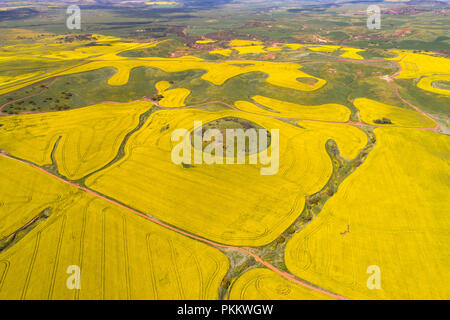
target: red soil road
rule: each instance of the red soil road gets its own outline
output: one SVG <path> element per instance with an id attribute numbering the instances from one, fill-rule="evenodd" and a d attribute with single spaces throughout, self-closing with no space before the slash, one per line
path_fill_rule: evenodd
<path id="1" fill-rule="evenodd" d="M 237 250 L 245 253 L 253 257 L 254 259 L 273 271 L 290 281 L 309 289 L 339 300 L 349 300 L 349 299 L 314 286 L 302 280 L 298 279 L 293 275 L 277 268 L 250 251 L 245 246 L 244 248 L 220 244 L 189 233 L 165 223 L 153 217 L 149 216 L 116 201 L 108 198 L 92 190 L 66 180 L 53 174 L 34 164 L 11 156 L 4 150 L 0 150 L 0 156 L 23 164 L 34 168 L 62 182 L 96 197 L 106 201 L 125 210 L 157 224 L 165 228 L 173 231 L 195 240 L 217 247 Z"/>
<path id="2" fill-rule="evenodd" d="M 399 68 L 399 71 L 395 74 L 391 76 L 386 78 L 386 80 L 390 86 L 393 90 L 397 97 L 417 111 L 426 117 L 430 119 L 435 123 L 435 127 L 432 128 L 428 130 L 431 130 L 437 132 L 441 132 L 439 123 L 429 114 L 425 112 L 405 99 L 399 94 L 398 89 L 393 83 L 393 79 L 399 76 L 399 75 L 402 71 L 402 68 L 400 64 L 401 61 L 404 57 L 400 60 L 396 62 Z"/>

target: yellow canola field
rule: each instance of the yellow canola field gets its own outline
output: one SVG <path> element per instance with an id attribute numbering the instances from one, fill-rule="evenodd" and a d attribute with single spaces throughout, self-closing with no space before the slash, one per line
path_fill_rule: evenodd
<path id="1" fill-rule="evenodd" d="M 246 112 L 277 117 L 293 118 L 300 119 L 317 120 L 330 121 L 345 122 L 349 120 L 351 112 L 347 107 L 337 104 L 329 104 L 314 106 L 306 106 L 261 96 L 253 96 L 252 100 L 257 103 L 274 111 L 274 112 L 261 108 L 254 104 L 246 101 L 239 101 L 235 102 L 235 106 L 239 109 Z"/>
<path id="2" fill-rule="evenodd" d="M 111 42 L 120 41 L 121 39 L 117 37 L 111 36 L 107 36 L 99 34 L 92 34 L 92 36 L 96 38 L 96 42 Z"/>
<path id="3" fill-rule="evenodd" d="M 230 47 L 236 47 L 247 46 L 260 45 L 264 44 L 260 41 L 242 40 L 232 40 L 229 44 Z"/>
<path id="4" fill-rule="evenodd" d="M 322 45 L 302 44 L 283 44 L 291 50 L 297 50 L 304 47 L 309 49 L 309 50 L 318 52 L 331 53 L 339 49 L 346 52 L 339 56 L 341 57 L 353 59 L 364 59 L 364 58 L 356 53 L 360 52 L 365 50 L 364 49 L 350 48 L 344 48 L 340 46 L 332 45 Z"/>
<path id="5" fill-rule="evenodd" d="M 95 70 L 107 67 L 114 67 L 118 72 L 107 81 L 110 86 L 120 86 L 128 83 L 130 71 L 137 67 L 152 67 L 160 69 L 166 72 L 178 72 L 196 69 L 200 69 L 208 71 L 201 78 L 216 85 L 221 85 L 226 81 L 236 76 L 252 72 L 262 72 L 268 74 L 266 81 L 272 85 L 304 91 L 314 91 L 324 86 L 327 81 L 312 76 L 300 71 L 301 65 L 293 63 L 257 61 L 239 61 L 211 62 L 195 57 L 190 56 L 177 58 L 160 58 L 156 57 L 144 58 L 129 58 L 116 55 L 124 51 L 148 47 L 157 45 L 146 43 L 127 43 L 119 42 L 116 38 L 110 39 L 104 39 L 99 36 L 98 44 L 114 44 L 107 53 L 99 49 L 98 56 L 90 56 L 95 53 L 95 49 L 79 48 L 69 51 L 63 51 L 55 49 L 55 55 L 62 55 L 59 59 L 72 61 L 76 62 L 86 58 L 89 62 L 69 68 L 61 69 L 43 75 L 22 83 L 10 82 L 5 86 L 0 87 L 0 94 L 4 94 L 52 77 L 67 75 Z M 313 86 L 302 83 L 296 80 L 303 77 L 316 79 L 317 83 Z M 14 45 L 10 50 L 19 50 Z M 236 64 L 247 64 L 244 68 Z M 232 52 L 223 51 L 226 56 Z M 101 48 L 110 48 L 107 46 L 97 46 Z M 257 46 L 249 46 L 253 50 Z"/>
<path id="6" fill-rule="evenodd" d="M 233 284 L 230 296 L 230 300 L 325 300 L 332 299 L 328 296 L 294 283 L 287 280 L 280 275 L 268 269 L 256 268 L 245 273 L 236 280 Z"/>
<path id="7" fill-rule="evenodd" d="M 124 42 L 120 38 L 103 36 L 94 34 L 92 40 L 80 41 L 76 41 L 69 43 L 58 43 L 57 37 L 47 37 L 35 43 L 25 45 L 21 44 L 2 47 L 1 56 L 13 54 L 16 59 L 30 59 L 35 58 L 61 60 L 78 60 L 87 59 L 102 60 L 106 57 L 110 57 L 125 51 L 148 48 L 158 45 L 160 43 L 146 43 Z M 97 45 L 90 45 L 93 41 Z"/>
<path id="8" fill-rule="evenodd" d="M 6 78 L 7 81 L 3 83 L 0 81 L 0 95 L 15 91 L 25 87 L 47 79 L 49 79 L 59 75 L 63 75 L 64 72 L 67 71 L 67 68 L 61 68 L 54 71 L 48 72 L 40 72 L 38 71 L 34 73 L 29 73 L 13 77 L 12 82 L 10 77 Z M 0 64 L 1 62 L 1 56 L 0 58 Z"/>
<path id="9" fill-rule="evenodd" d="M 422 89 L 428 91 L 444 95 L 450 96 L 450 90 L 442 89 L 433 86 L 433 82 L 443 81 L 448 82 L 450 83 L 450 74 L 446 75 L 439 75 L 422 78 L 418 83 L 417 86 Z"/>
<path id="10" fill-rule="evenodd" d="M 271 118 L 234 111 L 207 112 L 203 110 L 183 110 L 163 110 L 153 113 L 146 126 L 131 136 L 125 148 L 125 157 L 110 167 L 91 176 L 86 180 L 86 184 L 91 188 L 185 230 L 211 240 L 232 245 L 244 245 L 257 246 L 266 244 L 272 241 L 292 223 L 303 209 L 305 196 L 320 191 L 330 178 L 332 171 L 332 164 L 324 146 L 329 138 L 334 138 L 345 156 L 355 156 L 365 145 L 367 141 L 365 134 L 352 126 L 342 125 L 329 126 L 317 123 L 301 123 L 304 129 Z M 242 118 L 256 123 L 267 129 L 279 129 L 279 171 L 273 175 L 261 175 L 260 168 L 269 166 L 260 163 L 240 165 L 234 164 L 195 164 L 189 168 L 173 163 L 171 157 L 172 148 L 180 142 L 171 142 L 171 133 L 179 127 L 192 131 L 195 120 L 205 123 L 229 116 Z M 139 176 L 133 175 L 139 171 Z"/>
<path id="11" fill-rule="evenodd" d="M 321 213 L 287 244 L 285 260 L 289 270 L 304 279 L 351 299 L 450 299 L 450 258 L 447 254 L 450 230 L 449 202 L 442 199 L 448 199 L 450 168 L 449 160 L 450 150 L 450 140 L 448 136 L 418 129 L 376 128 L 375 133 L 378 140 L 377 145 L 363 165 L 342 183 L 338 191 L 325 205 Z M 372 284 L 373 271 L 367 272 L 369 266 L 378 266 L 380 270 L 380 289 L 368 289 L 367 283 Z"/>
<path id="12" fill-rule="evenodd" d="M 364 49 L 350 48 L 342 48 L 341 50 L 346 52 L 339 56 L 346 58 L 359 60 L 364 59 L 361 55 L 358 54 L 358 52 L 366 51 Z"/>
<path id="13" fill-rule="evenodd" d="M 29 80 L 29 79 L 37 76 L 42 74 L 44 72 L 37 71 L 39 72 L 28 73 L 17 76 L 12 77 L 10 76 L 0 76 L 0 87 L 4 85 L 7 85 L 11 83 Z M 1 60 L 1 56 L 0 58 Z"/>
<path id="14" fill-rule="evenodd" d="M 431 56 L 426 54 L 421 54 L 398 50 L 391 50 L 400 56 L 393 58 L 387 58 L 386 60 L 398 61 L 401 67 L 401 71 L 398 78 L 403 79 L 409 79 L 418 78 L 424 76 L 428 76 L 442 74 L 450 75 L 450 59 L 442 57 Z"/>
<path id="15" fill-rule="evenodd" d="M 123 43 L 122 46 L 118 47 L 117 46 L 99 45 L 91 47 L 78 48 L 74 50 L 60 51 L 52 52 L 51 54 L 43 55 L 42 58 L 48 58 L 62 60 L 80 60 L 107 54 L 112 53 L 119 51 L 127 50 L 135 48 L 137 44 L 131 44 Z M 145 45 L 141 47 L 146 47 Z"/>
<path id="16" fill-rule="evenodd" d="M 55 158 L 59 173 L 72 180 L 77 180 L 102 167 L 114 159 L 126 134 L 138 126 L 140 116 L 152 107 L 151 103 L 143 101 L 144 102 L 118 103 L 104 103 L 83 108 L 65 111 L 9 116 L 0 119 L 0 147 L 17 157 L 31 161 L 36 164 L 43 166 L 52 164 L 51 155 L 56 143 L 60 139 L 53 154 Z"/>
<path id="17" fill-rule="evenodd" d="M 322 87 L 326 84 L 325 80 L 306 74 L 299 69 L 303 66 L 295 63 L 273 62 L 245 60 L 220 62 L 209 62 L 193 57 L 173 58 L 146 58 L 130 60 L 126 59 L 110 61 L 97 61 L 73 68 L 62 73 L 60 75 L 70 74 L 95 70 L 106 67 L 112 67 L 118 69 L 117 73 L 108 80 L 109 85 L 119 86 L 127 83 L 131 69 L 138 67 L 152 67 L 160 69 L 166 72 L 178 72 L 196 69 L 202 69 L 207 71 L 201 78 L 216 85 L 221 85 L 233 77 L 252 72 L 258 71 L 268 74 L 266 81 L 272 85 L 304 91 L 313 91 Z M 310 85 L 297 81 L 298 78 L 312 78 L 318 80 L 314 85 Z M 246 66 L 241 67 L 242 63 Z"/>
<path id="18" fill-rule="evenodd" d="M 232 47 L 233 49 L 238 51 L 238 54 L 242 55 L 256 53 L 264 53 L 268 52 L 264 50 L 264 45 L 259 45 L 261 46 L 248 46 Z"/>
<path id="19" fill-rule="evenodd" d="M 32 6 L 11 6 L 9 7 L 0 7 L 0 11 L 6 11 L 15 9 L 24 8 L 28 8 Z"/>
<path id="20" fill-rule="evenodd" d="M 302 120 L 296 123 L 311 133 L 313 132 L 318 144 L 313 147 L 325 146 L 326 142 L 330 139 L 334 140 L 338 145 L 341 156 L 347 159 L 353 159 L 360 153 L 367 143 L 367 135 L 361 130 L 349 125 L 329 123 L 322 123 L 315 121 Z M 329 156 L 325 152 L 321 152 L 320 156 L 313 153 L 318 159 L 323 157 L 326 158 Z M 309 160 L 314 162 L 315 158 Z M 309 183 L 301 182 L 307 185 Z M 322 151 L 326 151 L 324 147 Z M 313 186 L 311 183 L 311 187 L 313 190 Z M 317 190 L 315 193 L 321 190 Z"/>
<path id="21" fill-rule="evenodd" d="M 208 52 L 211 54 L 219 54 L 227 57 L 231 56 L 231 55 L 233 51 L 230 49 L 221 49 L 217 50 L 213 50 Z"/>
<path id="22" fill-rule="evenodd" d="M 219 286 L 229 267 L 228 258 L 219 251 L 207 245 L 170 231 L 106 201 L 80 191 L 71 197 L 58 199 L 50 204 L 52 208 L 50 217 L 41 223 L 13 246 L 0 254 L 0 299 L 203 299 L 217 299 Z M 22 180 L 0 181 L 0 190 L 11 189 L 16 190 L 16 197 L 26 197 L 28 193 L 22 193 L 32 180 L 48 183 L 51 177 L 39 177 L 45 175 L 35 169 L 0 158 L 1 167 L 28 177 L 30 181 Z M 67 283 L 72 273 L 67 273 L 69 266 L 78 266 L 80 270 L 80 290 L 68 290 Z M 12 208 L 3 208 L 1 214 L 7 216 L 19 214 Z M 66 187 L 59 182 L 61 190 L 74 187 Z"/>
<path id="23" fill-rule="evenodd" d="M 156 83 L 155 87 L 159 94 L 165 91 L 171 87 L 171 84 L 167 81 L 160 81 Z"/>
<path id="24" fill-rule="evenodd" d="M 361 119 L 368 124 L 387 126 L 397 126 L 425 128 L 433 128 L 435 125 L 434 121 L 414 110 L 393 106 L 365 98 L 359 98 L 354 100 L 354 105 L 360 112 Z M 377 124 L 373 121 L 384 117 L 390 119 L 393 124 Z"/>
<path id="25" fill-rule="evenodd" d="M 33 174 L 28 170 L 21 170 L 23 166 L 7 159 L 0 157 L 0 187 L 0 219 L 2 222 L 0 226 L 0 240 L 5 238 L 31 221 L 39 214 L 49 207 L 54 203 L 73 195 L 75 192 L 63 184 L 42 174 Z"/>
<path id="26" fill-rule="evenodd" d="M 282 44 L 287 47 L 291 50 L 297 50 L 304 47 L 306 45 L 302 44 L 290 43 L 285 43 L 287 44 Z"/>
<path id="27" fill-rule="evenodd" d="M 33 40 L 35 40 L 41 35 L 49 36 L 53 34 L 45 32 L 39 32 L 38 30 L 34 30 L 21 28 L 5 28 L 0 35 L 0 39 L 3 40 L 17 40 L 17 37 L 20 36 L 29 38 L 33 38 Z M 0 51 L 1 53 L 1 48 Z"/>
<path id="28" fill-rule="evenodd" d="M 75 41 L 72 43 L 58 43 L 58 37 L 47 37 L 33 44 L 21 45 L 12 45 L 1 48 L 0 55 L 0 63 L 15 60 L 25 60 L 38 61 L 43 59 L 47 62 L 54 60 L 55 63 L 65 62 L 65 66 L 50 72 L 37 72 L 34 74 L 25 74 L 17 77 L 12 81 L 4 82 L 0 80 L 0 95 L 11 92 L 43 80 L 58 76 L 80 72 L 79 69 L 71 70 L 77 65 L 87 64 L 83 60 L 103 60 L 108 61 L 125 60 L 128 58 L 117 56 L 121 52 L 152 47 L 158 45 L 158 43 L 142 43 L 122 42 L 120 38 L 103 36 L 94 34 L 95 40 L 90 40 L 89 43 L 94 41 L 98 45 L 92 46 L 86 46 L 87 41 Z M 66 64 L 72 61 L 72 68 Z M 126 81 L 128 81 L 128 75 L 126 75 Z"/>
<path id="29" fill-rule="evenodd" d="M 326 45 L 319 45 L 315 46 L 308 46 L 308 49 L 312 51 L 323 52 L 331 53 L 340 48 L 341 48 L 340 46 Z"/>
<path id="30" fill-rule="evenodd" d="M 174 89 L 165 91 L 161 94 L 163 94 L 164 98 L 159 101 L 159 105 L 165 107 L 172 108 L 181 107 L 185 106 L 185 100 L 190 94 L 190 90 L 183 88 L 178 88 Z"/>
<path id="31" fill-rule="evenodd" d="M 214 43 L 217 41 L 215 40 L 200 40 L 196 41 L 196 43 L 201 44 L 209 44 Z"/>

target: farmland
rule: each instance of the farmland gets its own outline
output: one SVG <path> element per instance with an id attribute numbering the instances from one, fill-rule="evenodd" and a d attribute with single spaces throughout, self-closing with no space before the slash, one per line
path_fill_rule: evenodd
<path id="1" fill-rule="evenodd" d="M 255 269 L 250 271 L 238 279 L 236 284 L 234 284 L 230 297 L 231 299 L 242 300 L 268 300 L 272 299 L 301 300 L 313 300 L 331 299 L 325 295 L 309 290 L 297 285 L 293 285 L 272 271 L 265 269 Z"/>
<path id="2" fill-rule="evenodd" d="M 165 230 L 135 215 L 130 215 L 124 210 L 113 206 L 106 201 L 97 199 L 59 182 L 55 189 L 59 191 L 60 199 L 42 198 L 42 190 L 28 190 L 27 185 L 33 180 L 47 186 L 56 183 L 53 179 L 26 166 L 1 158 L 2 168 L 6 168 L 12 172 L 20 172 L 27 176 L 29 180 L 18 178 L 13 186 L 16 192 L 22 190 L 26 192 L 16 194 L 16 199 L 7 199 L 1 215 L 11 213 L 13 209 L 9 204 L 17 206 L 18 199 L 30 196 L 34 199 L 33 204 L 42 208 L 46 206 L 51 207 L 50 217 L 27 234 L 25 239 L 3 254 L 1 258 L 2 268 L 1 299 L 167 299 L 171 298 L 188 299 L 217 299 L 217 287 L 226 271 L 228 262 L 222 253 L 192 240 L 187 241 L 177 234 Z M 87 271 L 81 279 L 83 290 L 78 292 L 66 290 L 66 268 L 74 263 Z M 2 179 L 2 191 L 12 186 L 4 183 L 11 180 Z M 60 196 L 66 191 L 67 197 Z M 127 258 L 117 263 L 123 257 Z"/>
<path id="3" fill-rule="evenodd" d="M 388 105 L 368 99 L 361 98 L 359 99 L 355 99 L 354 103 L 356 108 L 358 108 L 361 119 L 367 123 L 374 124 L 384 124 L 379 120 L 384 118 L 389 120 L 390 124 L 394 123 L 398 126 L 425 128 L 423 127 L 431 128 L 435 125 L 432 120 L 415 111 Z"/>
<path id="4" fill-rule="evenodd" d="M 303 278 L 322 281 L 326 289 L 333 290 L 338 286 L 343 294 L 358 299 L 418 299 L 445 298 L 448 293 L 445 267 L 449 262 L 438 253 L 444 251 L 449 225 L 447 214 L 449 208 L 439 200 L 445 196 L 449 164 L 442 155 L 448 153 L 449 140 L 447 136 L 440 136 L 434 133 L 405 129 L 378 128 L 374 131 L 379 140 L 378 145 L 358 171 L 343 183 L 333 199 L 326 204 L 318 218 L 309 225 L 288 244 L 286 251 L 286 262 L 289 269 Z M 368 291 L 366 285 L 366 268 L 376 262 L 381 268 L 390 270 L 383 280 L 382 290 Z M 411 168 L 407 176 L 403 170 L 405 163 Z M 406 277 L 403 272 L 416 274 L 414 278 Z M 433 288 L 427 286 L 428 281 L 435 283 Z M 436 177 L 430 186 L 429 176 Z M 342 235 L 349 225 L 350 233 Z M 357 189 L 358 193 L 350 192 Z"/>
<path id="5" fill-rule="evenodd" d="M 125 151 L 125 157 L 114 165 L 90 177 L 86 182 L 87 186 L 141 209 L 150 208 L 155 216 L 197 234 L 222 243 L 237 245 L 262 245 L 274 240 L 279 232 L 286 229 L 295 219 L 295 212 L 303 209 L 304 195 L 313 193 L 321 189 L 329 178 L 332 169 L 325 151 L 321 146 L 331 137 L 335 138 L 342 151 L 350 158 L 365 146 L 366 135 L 353 128 L 343 126 L 336 130 L 327 131 L 325 127 L 311 124 L 311 130 L 304 131 L 278 121 L 255 115 L 246 115 L 232 111 L 213 112 L 176 110 L 157 112 L 151 116 L 150 124 L 131 137 Z M 195 165 L 195 168 L 187 169 L 169 162 L 171 149 L 170 132 L 164 131 L 162 135 L 154 135 L 166 126 L 173 128 L 192 128 L 194 119 L 200 119 L 205 123 L 221 118 L 234 116 L 250 120 L 269 130 L 273 128 L 281 128 L 280 147 L 280 164 L 279 173 L 268 178 L 260 177 L 258 165 L 237 165 L 225 170 L 219 165 Z M 128 174 L 133 171 L 143 172 L 143 179 L 135 180 Z M 299 155 L 314 153 L 316 161 L 312 163 Z M 117 187 L 111 188 L 111 181 L 122 181 L 123 189 Z M 187 178 L 182 185 L 176 178 L 181 173 Z M 246 180 L 253 180 L 252 189 L 247 191 Z M 221 207 L 215 208 L 209 204 L 221 201 Z M 296 185 L 295 181 L 305 180 L 302 185 Z M 162 203 L 156 199 L 171 199 Z M 191 216 L 189 220 L 183 219 L 186 215 Z M 214 181 L 223 181 L 219 186 Z M 301 145 L 302 140 L 310 143 Z M 129 194 L 129 189 L 137 191 Z M 182 204 L 184 210 L 178 210 Z M 304 125 L 309 129 L 309 124 Z"/>
<path id="6" fill-rule="evenodd" d="M 89 173 L 97 170 L 112 160 L 118 152 L 121 143 L 128 132 L 138 126 L 140 115 L 150 109 L 149 103 L 144 101 L 121 105 L 122 104 L 107 103 L 80 109 L 46 114 L 32 114 L 19 117 L 15 116 L 1 119 L 2 127 L 2 140 L 0 147 L 21 158 L 27 159 L 41 166 L 51 166 L 53 161 L 59 165 L 57 169 L 60 174 L 71 180 L 78 180 Z M 45 136 L 34 130 L 45 131 Z M 106 128 L 113 128 L 113 132 Z"/>
<path id="7" fill-rule="evenodd" d="M 344 106 L 340 105 L 303 106 L 291 103 L 260 96 L 255 96 L 251 99 L 257 103 L 273 110 L 273 112 L 260 108 L 253 104 L 245 101 L 237 101 L 235 105 L 240 110 L 252 113 L 267 115 L 279 116 L 289 118 L 299 118 L 313 120 L 319 120 L 340 121 L 344 122 L 348 120 L 350 116 L 350 110 Z"/>
<path id="8" fill-rule="evenodd" d="M 0 5 L 0 228 L 0 299 L 149 300 L 212 300 L 449 299 L 449 207 L 447 199 L 450 189 L 450 61 L 448 4 L 416 5 L 383 2 L 383 24 L 380 30 L 367 30 L 364 2 L 311 5 L 236 1 L 204 5 L 199 1 L 164 2 L 116 1 L 96 6 L 81 0 L 82 26 L 78 31 L 66 29 L 66 2 L 8 2 Z M 381 287 L 373 289 L 369 282 L 371 266 L 381 272 Z M 228 153 L 228 141 L 240 141 L 236 133 L 244 133 L 244 139 Z M 77 281 L 70 282 L 72 270 L 81 272 Z"/>

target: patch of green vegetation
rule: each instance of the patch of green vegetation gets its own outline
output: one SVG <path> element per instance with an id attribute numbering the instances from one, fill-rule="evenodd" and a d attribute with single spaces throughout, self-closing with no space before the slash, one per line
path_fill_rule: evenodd
<path id="1" fill-rule="evenodd" d="M 432 81 L 432 86 L 435 88 L 446 90 L 450 90 L 450 81 L 434 81 L 433 83 Z"/>
<path id="2" fill-rule="evenodd" d="M 378 59 L 393 58 L 397 56 L 397 54 L 385 50 L 379 49 L 375 49 L 371 48 L 373 49 L 369 49 L 357 53 L 366 59 Z"/>
<path id="3" fill-rule="evenodd" d="M 338 41 L 338 42 L 349 39 L 350 37 L 347 33 L 340 31 L 333 31 L 329 33 L 328 32 L 327 36 L 330 40 L 334 41 Z"/>
<path id="4" fill-rule="evenodd" d="M 183 162 L 182 163 L 183 168 L 188 169 L 196 167 L 190 164 L 187 164 Z"/>
<path id="5" fill-rule="evenodd" d="M 421 50 L 441 52 L 446 52 L 450 51 L 450 44 L 443 42 L 438 42 L 430 41 L 430 42 L 419 40 L 399 40 L 396 38 L 381 38 L 383 39 L 371 40 L 359 40 L 346 42 L 346 45 L 355 46 L 355 47 L 364 48 L 392 49 L 411 50 Z"/>
<path id="6" fill-rule="evenodd" d="M 28 233 L 39 225 L 40 223 L 48 218 L 50 214 L 51 208 L 46 208 L 30 221 L 20 228 L 4 238 L 0 240 L 0 253 L 7 250 L 24 237 Z"/>
<path id="7" fill-rule="evenodd" d="M 215 112 L 219 111 L 230 110 L 230 108 L 225 105 L 218 103 L 208 103 L 208 104 L 197 107 L 199 109 L 211 112 Z"/>
<path id="8" fill-rule="evenodd" d="M 395 85 L 399 88 L 399 92 L 402 97 L 414 105 L 418 107 L 422 110 L 429 113 L 436 113 L 447 114 L 449 113 L 450 97 L 435 93 L 420 89 L 416 85 L 418 80 L 402 79 L 395 79 Z"/>
<path id="9" fill-rule="evenodd" d="M 176 82 L 176 86 L 191 89 L 191 95 L 187 98 L 186 105 L 196 105 L 210 101 L 221 101 L 231 104 L 240 100 L 250 101 L 253 96 L 259 95 L 303 105 L 315 105 L 331 103 L 343 104 L 352 110 L 356 111 L 351 101 L 356 98 L 364 97 L 400 106 L 404 103 L 395 96 L 385 80 L 381 79 L 381 75 L 392 74 L 396 72 L 396 66 L 388 67 L 377 64 L 369 65 L 358 63 L 343 62 L 330 60 L 324 61 L 322 57 L 319 61 L 298 62 L 303 65 L 302 71 L 326 80 L 327 84 L 319 90 L 308 92 L 275 86 L 266 82 L 267 74 L 260 72 L 255 72 L 244 74 L 231 78 L 222 85 L 218 86 L 199 78 L 186 78 L 181 81 Z"/>
<path id="10" fill-rule="evenodd" d="M 186 46 L 180 41 L 176 40 L 168 40 L 161 43 L 154 47 L 136 50 L 124 51 L 117 56 L 138 58 L 147 57 L 157 57 L 170 58 L 172 53 L 178 50 L 187 50 Z"/>
<path id="11" fill-rule="evenodd" d="M 200 77 L 205 72 L 200 70 L 193 70 L 175 73 L 167 73 L 158 69 L 147 67 L 138 67 L 131 71 L 128 83 L 122 86 L 110 86 L 107 82 L 117 71 L 113 68 L 107 68 L 60 77 L 47 89 L 42 93 L 8 105 L 2 111 L 7 114 L 14 114 L 26 112 L 35 112 L 52 111 L 72 109 L 100 103 L 105 101 L 126 102 L 132 101 L 155 95 L 156 91 L 155 84 L 159 81 L 166 80 L 174 83 L 173 87 L 182 86 L 186 79 L 194 79 Z M 39 92 L 43 87 L 43 83 L 39 83 L 2 96 L 0 96 L 0 105 L 4 103 L 13 101 Z"/>
<path id="12" fill-rule="evenodd" d="M 315 61 L 303 63 L 303 71 L 326 80 L 327 84 L 322 88 L 316 91 L 321 95 L 313 100 L 316 104 L 331 103 L 337 103 L 345 105 L 354 111 L 354 107 L 351 101 L 356 98 L 364 97 L 379 101 L 387 101 L 385 103 L 402 104 L 401 100 L 397 98 L 390 88 L 385 80 L 380 77 L 395 72 L 395 66 L 390 67 L 383 64 L 374 63 L 374 64 L 355 63 L 329 60 L 328 62 Z"/>
<path id="13" fill-rule="evenodd" d="M 374 123 L 379 124 L 393 124 L 391 120 L 388 118 L 384 117 L 380 119 L 377 119 L 373 120 Z"/>
<path id="14" fill-rule="evenodd" d="M 203 141 L 202 150 L 209 145 L 214 142 L 222 145 L 222 150 L 224 157 L 229 149 L 228 143 L 227 130 L 229 129 L 233 129 L 233 135 L 238 130 L 243 130 L 244 134 L 248 130 L 254 130 L 255 136 L 254 136 L 256 144 L 254 145 L 250 145 L 251 139 L 250 140 L 251 134 L 245 138 L 245 155 L 249 155 L 260 152 L 268 148 L 271 143 L 271 134 L 263 127 L 251 121 L 245 119 L 234 117 L 225 117 L 203 124 L 200 132 L 199 128 L 191 133 L 191 143 L 195 148 L 194 140 L 195 134 L 203 138 L 205 134 L 208 130 L 218 130 L 222 139 L 218 141 L 213 140 L 211 141 Z M 260 130 L 264 130 L 266 134 L 266 145 L 262 146 L 260 144 Z M 235 136 L 233 137 L 234 149 L 234 154 L 236 155 L 238 151 L 238 143 L 239 139 Z"/>

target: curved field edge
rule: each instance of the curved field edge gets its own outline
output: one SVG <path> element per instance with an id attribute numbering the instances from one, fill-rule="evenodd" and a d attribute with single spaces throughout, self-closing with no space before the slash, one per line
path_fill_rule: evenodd
<path id="1" fill-rule="evenodd" d="M 414 110 L 393 106 L 369 99 L 365 98 L 358 98 L 354 100 L 355 107 L 359 110 L 359 114 L 361 118 L 365 123 L 373 125 L 394 126 L 401 127 L 432 128 L 436 125 L 433 120 Z M 385 124 L 381 123 L 385 120 L 389 121 L 391 123 Z"/>
<path id="2" fill-rule="evenodd" d="M 268 269 L 257 268 L 246 272 L 235 281 L 232 285 L 230 295 L 230 300 L 325 300 L 332 299 L 328 296 L 291 282 L 287 280 L 280 275 Z"/>
<path id="3" fill-rule="evenodd" d="M 234 104 L 236 108 L 245 112 L 276 117 L 325 121 L 345 122 L 349 120 L 352 111 L 343 105 L 335 104 L 329 104 L 310 106 L 302 105 L 274 99 L 262 96 L 253 96 L 251 100 L 259 105 L 245 101 L 236 101 Z"/>
<path id="4" fill-rule="evenodd" d="M 176 299 L 217 299 L 219 285 L 229 266 L 227 257 L 214 248 L 167 230 L 99 199 L 58 182 L 62 189 L 74 190 L 72 195 L 51 203 L 41 201 L 51 208 L 50 217 L 31 231 L 21 240 L 12 247 L 0 254 L 0 266 L 8 266 L 0 269 L 0 296 L 4 299 Z M 38 177 L 51 184 L 51 178 L 29 167 L 1 157 L 2 168 L 7 168 L 12 172 L 19 172 L 31 179 Z M 67 286 L 69 276 L 68 267 L 74 265 L 80 267 L 81 275 L 81 290 L 69 290 Z M 28 183 L 25 179 L 14 183 L 15 190 L 19 190 Z M 0 190 L 11 187 L 11 183 L 1 179 Z M 14 213 L 10 210 L 2 210 L 2 215 L 8 216 Z"/>
<path id="5" fill-rule="evenodd" d="M 447 204 L 443 201 L 450 188 L 449 182 L 450 166 L 447 160 L 450 152 L 448 136 L 422 130 L 379 128 L 375 130 L 378 140 L 378 144 L 361 167 L 341 185 L 337 193 L 326 204 L 320 215 L 287 244 L 285 260 L 288 269 L 298 276 L 331 291 L 336 292 L 352 299 L 448 299 L 450 295 L 447 284 L 450 261 L 444 256 L 450 225 L 447 213 L 449 209 Z M 381 273 L 381 290 L 368 290 L 367 283 L 369 276 L 366 269 L 373 265 L 379 266 Z"/>
<path id="6" fill-rule="evenodd" d="M 233 111 L 207 112 L 202 110 L 182 110 L 161 110 L 152 114 L 146 126 L 131 136 L 125 148 L 123 158 L 110 167 L 91 176 L 86 181 L 86 186 L 109 196 L 128 205 L 185 230 L 217 242 L 233 245 L 244 245 L 259 246 L 271 242 L 293 222 L 302 211 L 305 197 L 318 191 L 326 184 L 332 173 L 332 164 L 324 146 L 329 139 L 335 139 L 340 147 L 344 156 L 350 158 L 355 157 L 366 144 L 367 138 L 363 132 L 351 126 L 335 124 L 330 126 L 311 122 L 303 123 L 299 126 L 260 116 Z M 202 120 L 204 124 L 224 117 L 237 117 L 251 121 L 269 130 L 276 128 L 280 130 L 280 160 L 278 172 L 271 176 L 262 176 L 260 170 L 264 165 L 219 165 L 193 164 L 188 167 L 174 164 L 171 159 L 171 152 L 177 143 L 171 140 L 171 133 L 178 128 L 184 128 L 191 132 L 195 121 Z M 140 172 L 139 180 L 131 174 L 133 172 Z M 247 185 L 247 181 L 253 181 L 252 186 Z"/>
<path id="7" fill-rule="evenodd" d="M 450 82 L 450 75 L 437 75 L 435 76 L 431 76 L 420 79 L 416 86 L 424 90 L 443 95 L 450 96 L 450 90 L 446 89 L 442 89 L 438 87 L 437 87 L 433 84 L 440 81 L 446 82 Z"/>
<path id="8" fill-rule="evenodd" d="M 58 112 L 21 115 L 0 118 L 0 147 L 13 155 L 30 161 L 41 166 L 50 166 L 56 163 L 59 173 L 71 180 L 78 180 L 92 172 L 101 168 L 115 157 L 123 140 L 128 133 L 138 126 L 140 116 L 151 108 L 152 103 L 143 101 L 125 103 L 105 103 L 78 109 Z"/>
<path id="9" fill-rule="evenodd" d="M 194 57 L 170 58 L 145 58 L 137 59 L 109 57 L 100 61 L 85 61 L 81 64 L 67 69 L 55 71 L 52 73 L 20 85 L 13 86 L 0 91 L 0 95 L 8 93 L 43 80 L 59 76 L 67 75 L 95 70 L 108 67 L 116 69 L 116 73 L 108 79 L 108 84 L 112 86 L 121 86 L 127 84 L 131 70 L 138 67 L 153 67 L 168 72 L 177 72 L 200 69 L 207 71 L 201 78 L 216 85 L 221 85 L 231 78 L 244 74 L 255 72 L 262 72 L 268 75 L 266 81 L 275 86 L 293 89 L 303 91 L 314 91 L 324 86 L 326 81 L 307 74 L 300 70 L 302 66 L 294 63 L 286 62 L 238 61 L 215 62 L 203 61 L 202 59 Z M 311 78 L 316 80 L 316 84 L 310 85 L 297 81 L 298 78 Z M 246 64 L 245 68 L 238 66 L 240 64 Z"/>

